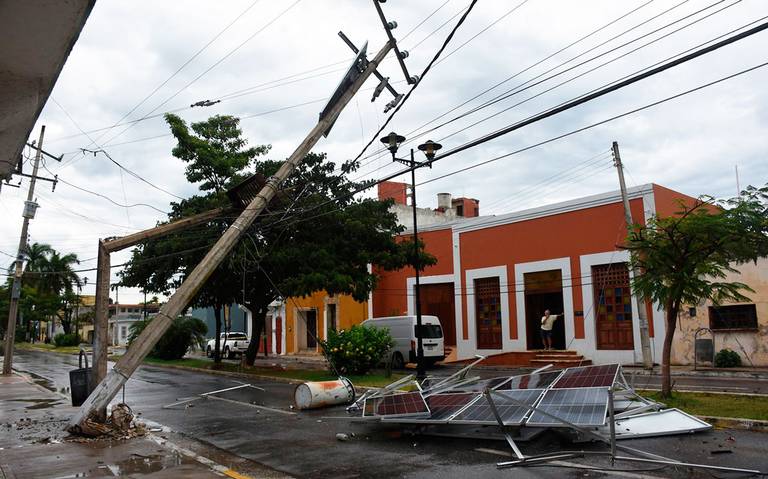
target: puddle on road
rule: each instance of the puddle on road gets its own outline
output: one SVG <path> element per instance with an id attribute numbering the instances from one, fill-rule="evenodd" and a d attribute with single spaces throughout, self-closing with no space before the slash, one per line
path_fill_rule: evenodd
<path id="1" fill-rule="evenodd" d="M 33 405 L 27 406 L 26 405 L 25 409 L 30 410 L 34 410 L 51 408 L 60 404 L 63 399 L 59 399 L 53 398 L 55 399 L 12 399 L 13 402 L 18 402 L 33 403 Z"/>
<path id="2" fill-rule="evenodd" d="M 157 472 L 182 465 L 184 458 L 177 451 L 172 451 L 165 455 L 151 455 L 145 456 L 134 453 L 128 459 L 113 463 L 101 464 L 87 471 L 62 476 L 58 476 L 54 479 L 65 479 L 91 477 L 102 477 L 109 475 L 120 477 L 136 474 L 149 474 Z"/>

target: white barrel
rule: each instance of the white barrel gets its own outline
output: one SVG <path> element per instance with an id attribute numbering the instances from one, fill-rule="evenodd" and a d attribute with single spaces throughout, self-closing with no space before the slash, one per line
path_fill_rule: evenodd
<path id="1" fill-rule="evenodd" d="M 317 382 L 306 382 L 297 386 L 294 392 L 295 407 L 300 410 L 318 408 L 327 406 L 351 403 L 355 398 L 355 390 L 350 380 L 341 376 L 338 380 Z"/>

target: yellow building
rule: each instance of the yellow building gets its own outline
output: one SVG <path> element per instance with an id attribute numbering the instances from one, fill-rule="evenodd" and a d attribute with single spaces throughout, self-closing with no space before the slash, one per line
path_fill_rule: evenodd
<path id="1" fill-rule="evenodd" d="M 357 302 L 351 296 L 345 295 L 329 296 L 324 290 L 305 297 L 288 299 L 284 302 L 286 323 L 285 334 L 285 349 L 287 354 L 319 354 L 320 350 L 316 340 L 326 340 L 328 329 L 347 329 L 369 318 L 369 301 Z"/>

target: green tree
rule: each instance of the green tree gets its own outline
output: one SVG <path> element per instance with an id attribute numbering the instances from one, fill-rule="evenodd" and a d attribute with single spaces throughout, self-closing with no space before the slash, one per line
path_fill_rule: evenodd
<path id="1" fill-rule="evenodd" d="M 679 310 L 686 304 L 696 304 L 703 300 L 710 300 L 717 304 L 723 301 L 750 301 L 742 292 L 752 292 L 744 283 L 724 281 L 728 272 L 736 272 L 737 265 L 768 256 L 768 187 L 759 188 L 750 187 L 739 197 L 719 202 L 704 196 L 690 204 L 680 202 L 680 210 L 674 217 L 653 217 L 647 225 L 634 225 L 624 247 L 630 251 L 632 267 L 639 267 L 643 274 L 633 280 L 632 287 L 642 297 L 657 302 L 663 306 L 666 314 L 666 334 L 664 339 L 662 363 L 662 397 L 671 396 L 670 358 Z"/>
<path id="2" fill-rule="evenodd" d="M 385 269 L 399 269 L 412 261 L 412 243 L 395 241 L 395 235 L 403 230 L 389 210 L 391 203 L 368 199 L 356 199 L 352 193 L 361 184 L 350 181 L 322 154 L 310 154 L 286 181 L 277 197 L 246 233 L 245 238 L 214 273 L 196 299 L 195 305 L 213 306 L 216 313 L 223 306 L 236 301 L 244 302 L 252 313 L 251 341 L 246 354 L 247 362 L 252 364 L 257 354 L 269 304 L 282 297 L 308 295 L 323 289 L 330 294 L 349 294 L 359 300 L 365 300 L 376 283 L 376 276 L 368 272 L 368 264 L 376 264 Z M 268 146 L 246 149 L 235 117 L 216 117 L 192 126 L 194 136 L 177 116 L 166 115 L 178 143 L 173 155 L 187 162 L 187 180 L 197 183 L 204 194 L 174 204 L 169 221 L 228 205 L 224 191 L 256 172 L 268 177 L 276 172 L 282 162 L 259 158 L 270 150 Z M 136 248 L 130 265 L 123 274 L 122 282 L 127 285 L 140 285 L 150 291 L 169 293 L 197 265 L 210 246 L 229 225 L 236 215 L 218 218 L 205 225 L 145 243 Z M 434 264 L 435 258 L 422 252 L 422 266 Z"/>
<path id="3" fill-rule="evenodd" d="M 197 318 L 180 316 L 174 319 L 170 327 L 163 335 L 150 352 L 150 356 L 166 360 L 181 359 L 190 347 L 195 346 L 203 348 L 207 327 L 204 322 Z M 153 319 L 151 318 L 145 321 L 141 320 L 131 325 L 130 332 L 128 340 L 129 344 L 134 341 L 149 323 Z"/>

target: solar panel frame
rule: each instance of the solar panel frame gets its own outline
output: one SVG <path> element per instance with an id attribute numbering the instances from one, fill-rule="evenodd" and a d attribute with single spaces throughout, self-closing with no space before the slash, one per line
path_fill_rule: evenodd
<path id="1" fill-rule="evenodd" d="M 540 373 L 535 373 L 511 377 L 509 380 L 496 386 L 492 389 L 499 391 L 512 390 L 539 389 L 548 389 L 562 376 L 563 372 L 561 369 L 556 371 L 548 371 Z M 534 385 L 530 385 L 532 379 L 534 381 Z M 522 383 L 525 387 L 520 387 Z"/>
<path id="2" fill-rule="evenodd" d="M 607 365 L 595 365 L 570 368 L 566 369 L 561 376 L 551 387 L 554 389 L 568 389 L 579 388 L 602 387 L 610 387 L 614 385 L 620 368 L 619 364 L 611 364 Z"/>
<path id="3" fill-rule="evenodd" d="M 417 417 L 409 416 L 405 417 L 401 416 L 397 417 L 390 416 L 382 417 L 382 421 L 387 422 L 417 424 L 447 424 L 450 419 L 462 411 L 468 406 L 479 398 L 482 394 L 474 392 L 457 392 L 455 393 L 441 393 L 426 397 L 425 400 L 430 411 L 430 416 Z M 439 402 L 444 399 L 448 399 L 452 403 L 448 405 L 442 404 L 437 406 L 434 402 Z"/>
<path id="4" fill-rule="evenodd" d="M 551 388 L 546 390 L 537 404 L 536 408 L 577 426 L 603 426 L 607 420 L 608 403 L 609 399 L 609 387 L 593 387 L 591 388 L 561 388 L 557 389 Z M 525 425 L 537 427 L 568 426 L 565 422 L 559 421 L 538 411 L 534 411 L 527 420 Z"/>
<path id="5" fill-rule="evenodd" d="M 533 405 L 537 402 L 545 390 L 541 389 L 522 389 L 516 390 L 500 391 L 492 394 L 492 398 L 504 425 L 513 426 L 523 424 Z M 485 396 L 481 395 L 473 402 L 452 418 L 449 423 L 453 424 L 497 425 L 498 422 Z M 504 400 L 511 397 L 515 401 Z M 522 401 L 526 406 L 518 405 Z"/>
<path id="6" fill-rule="evenodd" d="M 362 417 L 375 417 L 384 418 L 429 416 L 430 412 L 429 408 L 424 398 L 419 391 L 405 393 L 388 395 L 380 397 L 366 398 L 363 408 Z M 381 407 L 385 407 L 393 412 L 381 412 Z"/>

